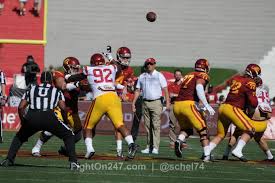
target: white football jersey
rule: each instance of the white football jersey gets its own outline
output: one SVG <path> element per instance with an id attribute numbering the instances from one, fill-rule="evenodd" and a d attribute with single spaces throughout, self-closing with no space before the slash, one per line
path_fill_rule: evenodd
<path id="1" fill-rule="evenodd" d="M 86 75 L 87 75 L 87 79 L 91 89 L 92 89 L 94 99 L 97 98 L 97 97 L 109 92 L 113 92 L 116 93 L 115 88 L 115 79 L 117 71 L 117 67 L 114 65 L 101 65 L 97 66 L 88 66 L 84 67 L 83 73 Z"/>
<path id="2" fill-rule="evenodd" d="M 258 101 L 258 105 L 252 118 L 252 119 L 257 120 L 263 120 L 267 119 L 265 117 L 261 117 L 260 112 L 261 111 L 263 113 L 272 113 L 272 109 L 270 105 L 269 91 L 267 86 L 263 85 L 256 88 L 256 94 Z"/>

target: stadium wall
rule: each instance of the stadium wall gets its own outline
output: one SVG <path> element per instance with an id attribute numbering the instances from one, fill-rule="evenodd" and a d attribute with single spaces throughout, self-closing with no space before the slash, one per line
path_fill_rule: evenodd
<path id="1" fill-rule="evenodd" d="M 257 62 L 274 46 L 275 40 L 275 13 L 274 9 L 275 5 L 275 0 L 234 0 L 230 1 L 226 0 L 176 0 L 172 1 L 162 0 L 155 1 L 141 0 L 112 0 L 103 3 L 101 0 L 81 0 L 77 1 L 73 0 L 60 0 L 56 1 L 49 1 L 48 28 L 48 42 L 45 55 L 46 59 L 45 64 L 59 66 L 64 58 L 71 55 L 78 57 L 83 64 L 88 64 L 90 55 L 95 52 L 100 52 L 105 50 L 107 45 L 111 45 L 114 50 L 123 45 L 127 46 L 132 49 L 133 54 L 132 65 L 142 65 L 146 57 L 155 57 L 161 66 L 193 66 L 194 60 L 200 57 L 208 58 L 213 67 L 232 68 L 242 70 L 247 63 Z M 153 11 L 157 13 L 157 22 L 151 23 L 146 21 L 145 16 L 147 11 Z"/>

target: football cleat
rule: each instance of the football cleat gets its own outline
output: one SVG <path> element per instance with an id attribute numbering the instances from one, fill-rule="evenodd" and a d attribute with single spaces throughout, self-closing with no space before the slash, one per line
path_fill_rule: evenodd
<path id="1" fill-rule="evenodd" d="M 94 156 L 95 152 L 87 152 L 85 156 L 85 159 L 90 159 Z"/>
<path id="2" fill-rule="evenodd" d="M 70 162 L 70 170 L 79 170 L 80 168 L 80 164 L 77 162 Z"/>
<path id="3" fill-rule="evenodd" d="M 273 158 L 271 159 L 265 159 L 262 161 L 269 162 L 275 162 L 275 159 Z"/>
<path id="4" fill-rule="evenodd" d="M 202 160 L 204 162 L 211 162 L 211 155 L 207 155 L 209 156 L 204 156 Z"/>
<path id="5" fill-rule="evenodd" d="M 229 157 L 225 155 L 223 155 L 222 160 L 229 160 Z"/>
<path id="6" fill-rule="evenodd" d="M 178 139 L 178 140 L 175 141 L 175 155 L 180 158 L 182 158 L 182 146 L 183 142 L 182 141 Z"/>
<path id="7" fill-rule="evenodd" d="M 63 146 L 62 145 L 58 151 L 59 154 L 61 155 L 68 156 L 68 154 L 65 147 Z"/>
<path id="8" fill-rule="evenodd" d="M 247 162 L 248 160 L 243 156 L 239 156 L 235 155 L 232 151 L 232 156 L 233 156 L 237 158 L 241 161 L 243 162 Z"/>
<path id="9" fill-rule="evenodd" d="M 120 160 L 124 158 L 123 151 L 122 150 L 118 150 L 117 152 L 117 156 L 118 160 Z"/>
<path id="10" fill-rule="evenodd" d="M 35 146 L 34 148 L 33 146 L 32 152 L 32 156 L 37 157 L 41 157 L 40 150 L 40 149 Z"/>
<path id="11" fill-rule="evenodd" d="M 32 156 L 36 157 L 40 157 L 43 156 L 39 153 L 41 152 L 34 152 L 33 151 Z"/>
<path id="12" fill-rule="evenodd" d="M 0 165 L 4 167 L 13 166 L 14 164 L 14 162 L 7 158 L 3 160 L 0 164 Z"/>
<path id="13" fill-rule="evenodd" d="M 126 157 L 129 159 L 134 159 L 135 156 L 138 149 L 138 145 L 134 143 L 130 143 L 132 144 L 129 144 L 128 156 Z"/>

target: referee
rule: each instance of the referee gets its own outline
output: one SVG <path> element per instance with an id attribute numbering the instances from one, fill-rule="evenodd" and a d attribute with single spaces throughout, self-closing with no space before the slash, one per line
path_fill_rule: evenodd
<path id="1" fill-rule="evenodd" d="M 70 165 L 70 169 L 73 170 L 77 169 L 81 166 L 77 162 L 75 150 L 74 135 L 70 128 L 63 123 L 64 122 L 58 120 L 53 110 L 55 107 L 59 106 L 64 113 L 66 111 L 65 102 L 64 96 L 60 90 L 56 88 L 51 85 L 53 78 L 51 72 L 43 72 L 41 75 L 41 85 L 31 86 L 26 92 L 23 96 L 18 108 L 18 111 L 21 122 L 21 127 L 14 138 L 12 142 L 6 159 L 1 162 L 1 166 L 9 166 L 13 165 L 15 160 L 16 154 L 24 142 L 26 142 L 32 135 L 41 130 L 50 132 L 61 139 L 63 139 L 65 145 L 68 153 Z M 29 106 L 29 111 L 25 114 L 25 109 Z"/>
<path id="2" fill-rule="evenodd" d="M 0 142 L 1 144 L 3 140 L 3 136 L 2 121 L 2 115 L 3 117 L 2 112 L 3 112 L 2 109 L 4 108 L 2 108 L 5 104 L 7 100 L 7 97 L 5 92 L 6 88 L 6 80 L 4 72 L 0 70 Z"/>

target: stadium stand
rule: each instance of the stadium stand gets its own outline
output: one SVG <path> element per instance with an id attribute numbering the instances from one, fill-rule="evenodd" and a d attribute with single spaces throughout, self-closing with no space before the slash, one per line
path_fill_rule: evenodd
<path id="1" fill-rule="evenodd" d="M 265 55 L 261 61 L 260 59 L 260 65 L 263 71 L 262 75 L 263 81 L 265 81 L 270 90 L 270 98 L 271 98 L 275 97 L 275 84 L 274 80 L 275 76 L 274 74 L 275 62 L 275 47 L 272 47 L 272 50 L 269 51 L 266 56 Z"/>
<path id="2" fill-rule="evenodd" d="M 218 0 L 204 1 L 200 0 L 188 1 L 177 0 L 173 1 L 159 1 L 157 2 L 144 0 L 136 1 L 121 0 L 118 4 L 117 1 L 111 1 L 104 3 L 100 0 L 96 0 L 92 1 L 88 0 L 77 1 L 71 0 L 60 0 L 56 1 L 49 1 L 48 30 L 48 43 L 46 47 L 46 65 L 52 64 L 57 65 L 57 60 L 61 60 L 68 55 L 73 55 L 80 59 L 82 63 L 88 64 L 90 54 L 98 51 L 105 50 L 107 45 L 112 45 L 114 50 L 123 45 L 130 47 L 133 52 L 132 65 L 141 65 L 148 56 L 154 56 L 159 61 L 160 65 L 167 66 L 175 65 L 180 66 L 192 66 L 195 60 L 199 57 L 203 57 L 208 58 L 213 67 L 232 68 L 243 70 L 247 63 L 254 62 L 259 63 L 259 60 L 274 46 L 275 38 L 274 26 L 275 16 L 273 1 L 264 1 L 252 0 L 236 1 Z M 145 16 L 148 11 L 152 11 L 156 12 L 158 17 L 156 21 L 152 23 L 147 21 Z"/>

